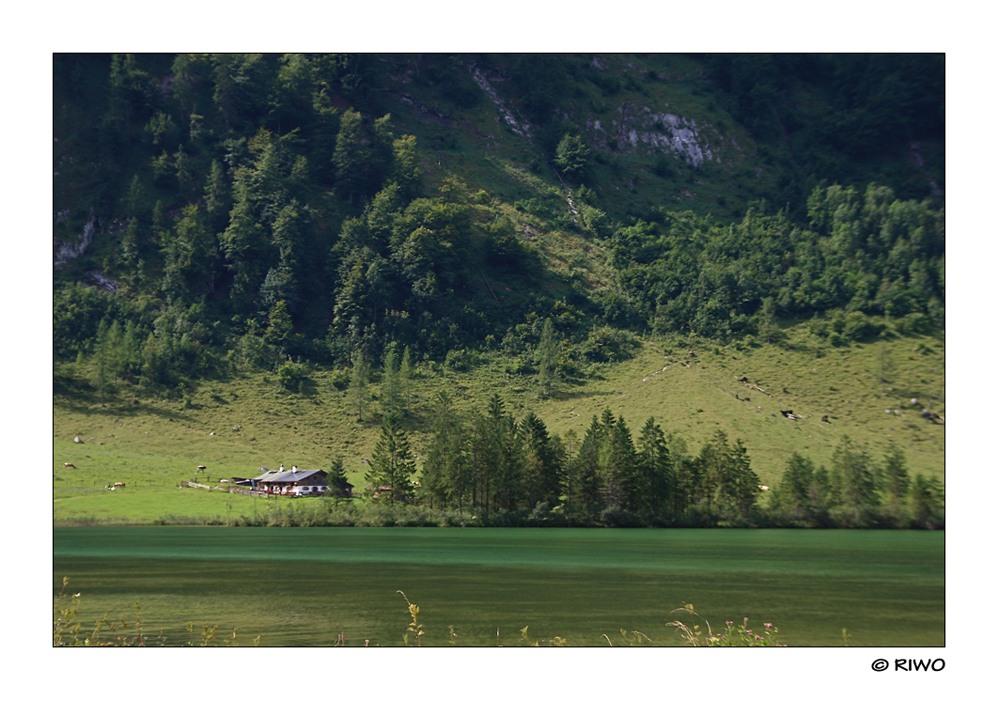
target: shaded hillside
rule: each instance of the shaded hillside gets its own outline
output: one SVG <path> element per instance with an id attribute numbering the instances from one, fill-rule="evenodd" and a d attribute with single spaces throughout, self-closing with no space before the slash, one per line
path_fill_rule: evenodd
<path id="1" fill-rule="evenodd" d="M 742 57 L 539 55 L 228 55 L 57 55 L 55 65 L 55 176 L 56 356 L 92 355 L 116 320 L 131 350 L 118 376 L 153 386 L 169 386 L 231 366 L 273 368 L 288 358 L 346 365 L 358 351 L 375 363 L 392 340 L 427 359 L 512 336 L 506 348 L 522 352 L 525 340 L 515 327 L 551 316 L 563 320 L 559 332 L 581 344 L 597 325 L 730 338 L 759 331 L 770 319 L 840 309 L 898 316 L 919 312 L 937 327 L 942 323 L 943 269 L 942 183 L 942 57 L 814 56 Z"/>

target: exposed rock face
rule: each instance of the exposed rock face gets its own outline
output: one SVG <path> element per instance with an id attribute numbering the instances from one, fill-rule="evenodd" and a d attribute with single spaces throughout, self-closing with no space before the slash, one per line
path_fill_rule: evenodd
<path id="1" fill-rule="evenodd" d="M 93 241 L 98 232 L 98 218 L 93 213 L 87 222 L 81 235 L 74 241 L 61 242 L 54 240 L 54 267 L 58 269 L 65 266 L 69 261 L 77 258 L 84 254 Z M 86 284 L 111 292 L 117 291 L 118 284 L 98 270 L 91 270 L 86 273 L 87 277 Z M 117 222 L 113 221 L 111 227 L 113 233 Z M 60 216 L 57 212 L 57 221 Z"/>
<path id="2" fill-rule="evenodd" d="M 606 123 L 598 119 L 588 120 L 586 127 L 593 137 L 593 142 L 598 148 L 610 150 L 610 140 L 616 140 L 618 150 L 651 153 L 658 151 L 671 153 L 698 168 L 707 160 L 720 160 L 711 150 L 694 121 L 671 113 L 654 111 L 648 107 L 635 107 L 624 103 L 617 111 L 619 116 Z"/>
<path id="3" fill-rule="evenodd" d="M 476 67 L 472 67 L 471 72 L 472 78 L 476 83 L 490 98 L 498 108 L 503 119 L 517 135 L 530 138 L 530 130 L 526 121 L 517 119 L 511 110 L 490 83 L 483 73 Z"/>
<path id="4" fill-rule="evenodd" d="M 74 241 L 62 242 L 54 241 L 55 253 L 55 259 L 54 266 L 57 268 L 64 266 L 68 261 L 76 258 L 83 254 L 86 249 L 92 242 L 97 229 L 97 220 L 96 216 L 92 215 L 87 222 L 81 235 Z"/>
<path id="5" fill-rule="evenodd" d="M 93 285 L 108 292 L 115 292 L 117 289 L 117 283 L 104 275 L 102 272 L 94 270 L 87 273 L 92 282 Z"/>

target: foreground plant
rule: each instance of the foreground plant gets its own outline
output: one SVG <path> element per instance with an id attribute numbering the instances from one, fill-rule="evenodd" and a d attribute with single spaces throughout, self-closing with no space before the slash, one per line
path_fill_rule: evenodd
<path id="1" fill-rule="evenodd" d="M 786 647 L 786 645 L 778 642 L 778 629 L 770 623 L 764 623 L 762 632 L 754 632 L 748 625 L 749 617 L 744 617 L 743 622 L 737 627 L 733 621 L 725 621 L 726 629 L 719 633 L 713 633 L 710 623 L 696 612 L 693 605 L 685 603 L 683 607 L 672 611 L 671 613 L 686 612 L 692 620 L 690 625 L 678 620 L 666 623 L 667 627 L 675 627 L 687 643 L 693 646 L 716 647 Z M 696 621 L 695 617 L 703 621 L 707 629 L 707 636 Z"/>
<path id="2" fill-rule="evenodd" d="M 115 647 L 136 646 L 146 646 L 146 640 L 142 628 L 139 603 L 135 604 L 136 616 L 129 633 L 130 624 L 122 617 L 117 621 L 111 621 L 106 613 L 101 620 L 96 622 L 93 630 L 83 634 L 81 624 L 78 618 L 78 610 L 81 597 L 80 592 L 67 597 L 66 590 L 70 578 L 64 576 L 62 588 L 54 606 L 53 643 L 54 647 L 73 646 L 111 646 Z M 162 645 L 162 631 L 159 637 Z"/>
<path id="3" fill-rule="evenodd" d="M 420 648 L 420 639 L 423 635 L 423 626 L 418 621 L 419 607 L 411 603 L 403 591 L 399 590 L 396 592 L 401 594 L 406 602 L 411 617 L 411 621 L 407 629 L 408 633 L 404 634 L 404 644 L 409 647 L 409 633 L 413 634 L 416 646 Z"/>
<path id="4" fill-rule="evenodd" d="M 134 622 L 130 624 L 123 616 L 117 621 L 111 621 L 106 613 L 101 620 L 96 622 L 92 631 L 83 634 L 78 615 L 81 593 L 77 593 L 70 596 L 65 593 L 70 579 L 64 576 L 62 589 L 54 604 L 53 646 L 60 647 L 97 646 L 106 647 L 146 647 L 147 639 L 143 631 L 140 613 L 140 606 L 136 601 L 135 608 L 136 613 Z M 206 621 L 202 628 L 200 646 L 206 647 L 217 645 L 217 625 L 211 627 Z M 233 629 L 232 633 L 225 638 L 225 646 L 237 646 L 237 629 Z M 156 640 L 160 646 L 167 645 L 162 629 Z M 187 644 L 194 647 L 193 633 L 194 626 L 189 622 L 186 629 L 192 636 L 192 641 Z M 260 645 L 260 635 L 253 642 L 254 646 Z"/>

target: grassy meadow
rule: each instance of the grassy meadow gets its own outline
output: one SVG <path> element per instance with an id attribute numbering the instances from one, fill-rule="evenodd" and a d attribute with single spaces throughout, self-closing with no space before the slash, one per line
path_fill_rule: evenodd
<path id="1" fill-rule="evenodd" d="M 459 410 L 481 409 L 495 392 L 518 419 L 532 409 L 554 434 L 582 436 L 591 418 L 607 409 L 626 420 L 634 436 L 650 415 L 667 430 L 683 438 L 691 455 L 718 429 L 745 443 L 753 467 L 764 485 L 778 481 L 788 458 L 795 450 L 826 466 L 842 435 L 865 447 L 877 463 L 891 441 L 902 447 L 909 472 L 944 477 L 944 428 L 923 418 L 910 400 L 944 415 L 944 344 L 942 336 L 907 337 L 835 348 L 810 336 L 804 324 L 787 328 L 781 344 L 719 344 L 681 339 L 643 341 L 633 357 L 620 363 L 590 365 L 582 378 L 560 381 L 551 399 L 541 399 L 536 376 L 510 372 L 511 360 L 494 353 L 472 354 L 463 372 L 432 363 L 417 366 L 406 423 L 419 457 L 436 394 L 451 391 Z M 153 522 L 166 516 L 198 519 L 252 514 L 274 506 L 257 497 L 179 488 L 180 481 L 196 479 L 198 464 L 208 468 L 199 481 L 217 484 L 219 479 L 252 476 L 262 467 L 327 468 L 332 458 L 341 456 L 357 493 L 367 484 L 364 475 L 378 436 L 381 418 L 377 372 L 360 422 L 335 371 L 314 370 L 299 394 L 284 390 L 273 375 L 259 372 L 224 381 L 205 381 L 181 396 L 138 395 L 123 386 L 106 398 L 104 408 L 95 393 L 66 366 L 57 366 L 53 414 L 54 522 Z M 891 363 L 890 384 L 877 380 L 886 354 Z M 127 485 L 112 492 L 104 487 L 117 481 Z M 766 393 L 739 382 L 744 376 Z M 782 409 L 802 418 L 784 419 Z"/>

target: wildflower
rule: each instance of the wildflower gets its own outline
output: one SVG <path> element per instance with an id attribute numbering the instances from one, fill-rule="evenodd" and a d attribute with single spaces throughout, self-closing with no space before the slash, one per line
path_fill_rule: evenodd
<path id="1" fill-rule="evenodd" d="M 768 629 L 772 627 L 772 624 L 770 623 L 764 623 L 765 627 Z"/>

